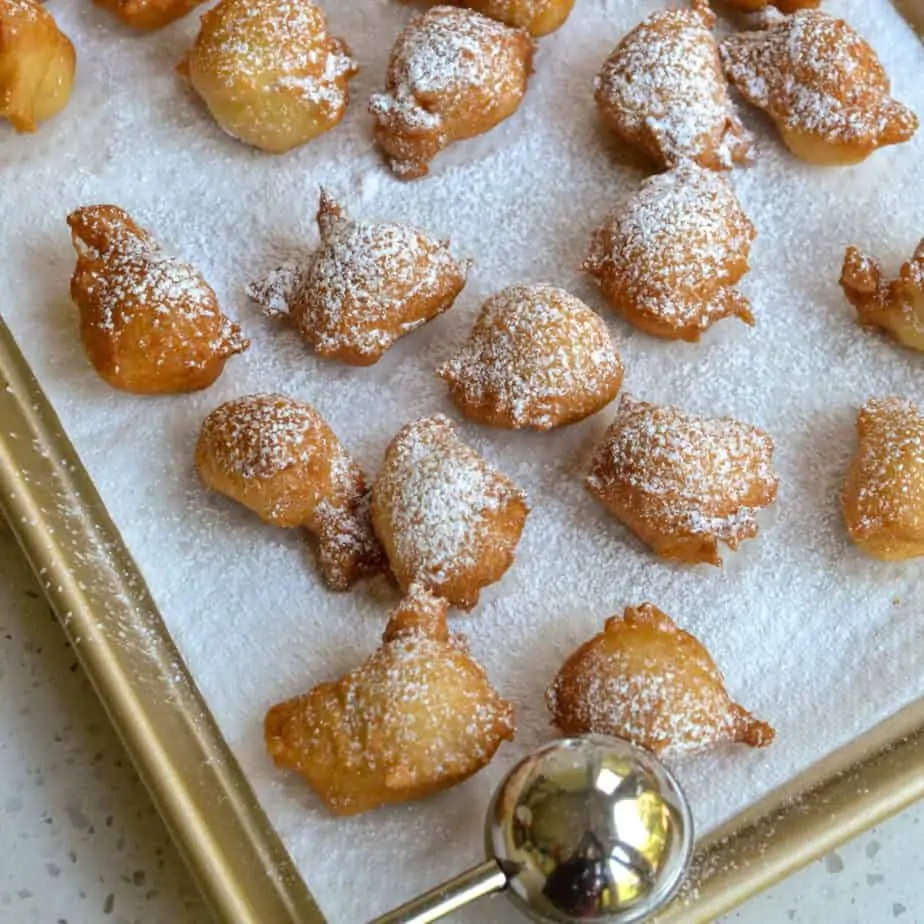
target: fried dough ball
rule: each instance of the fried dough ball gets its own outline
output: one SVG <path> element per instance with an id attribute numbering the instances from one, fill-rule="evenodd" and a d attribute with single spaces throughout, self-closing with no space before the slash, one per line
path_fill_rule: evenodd
<path id="1" fill-rule="evenodd" d="M 540 37 L 556 30 L 564 24 L 573 9 L 575 0 L 452 0 L 460 6 L 464 6 L 507 25 L 527 30 L 533 37 Z"/>
<path id="2" fill-rule="evenodd" d="M 872 557 L 885 561 L 895 561 L 924 556 L 924 416 L 916 405 L 906 399 L 891 398 L 869 400 L 860 410 L 857 421 L 859 447 L 849 469 L 842 497 L 842 508 L 850 537 L 861 550 Z"/>
<path id="3" fill-rule="evenodd" d="M 660 168 L 671 167 L 689 158 L 708 169 L 725 169 L 749 161 L 752 141 L 733 109 L 722 72 L 718 47 L 711 31 L 716 19 L 705 0 L 693 0 L 692 8 L 660 11 L 651 15 L 620 41 L 595 80 L 595 99 L 602 118 L 617 135 L 650 158 Z"/>
<path id="4" fill-rule="evenodd" d="M 97 4 L 117 16 L 122 22 L 131 27 L 144 30 L 158 29 L 184 16 L 205 0 L 94 0 Z"/>
<path id="5" fill-rule="evenodd" d="M 76 65 L 76 55 L 72 43 L 58 28 L 53 16 L 38 3 L 31 0 L 0 0 L 0 118 L 6 118 L 18 132 L 34 132 L 37 124 L 54 116 L 64 108 L 70 97 Z"/>
<path id="6" fill-rule="evenodd" d="M 70 287 L 71 296 L 80 312 L 82 342 L 87 355 L 101 377 L 113 387 L 136 393 L 170 393 L 194 391 L 209 387 L 221 374 L 227 359 L 250 346 L 238 326 L 222 313 L 215 294 L 194 266 L 171 256 L 121 208 L 109 205 L 81 207 L 67 217 L 77 261 Z"/>
<path id="7" fill-rule="evenodd" d="M 809 163 L 824 165 L 847 165 L 862 161 L 880 147 L 905 142 L 914 135 L 919 121 L 910 109 L 890 97 L 890 82 L 872 47 L 844 21 L 817 10 L 802 10 L 789 17 L 767 18 L 761 30 L 730 35 L 721 46 L 726 75 L 748 102 L 770 114 L 791 153 Z"/>
<path id="8" fill-rule="evenodd" d="M 372 522 L 398 583 L 405 591 L 415 582 L 459 608 L 468 610 L 476 606 L 481 588 L 499 580 L 513 562 L 515 550 L 529 510 L 524 493 L 508 478 L 491 467 L 482 457 L 459 439 L 451 422 L 442 414 L 410 423 L 401 430 L 386 450 L 384 461 L 372 491 Z"/>
<path id="9" fill-rule="evenodd" d="M 822 0 L 724 0 L 728 5 L 747 12 L 756 12 L 772 6 L 784 13 L 793 13 L 800 9 L 817 8 Z"/>
<path id="10" fill-rule="evenodd" d="M 503 290 L 486 301 L 466 343 L 438 372 L 447 381 L 452 399 L 466 416 L 483 424 L 514 429 L 528 427 L 539 431 L 578 421 L 598 411 L 616 397 L 624 375 L 620 359 L 602 320 L 586 305 L 563 289 L 548 285 L 514 285 Z"/>
<path id="11" fill-rule="evenodd" d="M 195 452 L 195 466 L 205 486 L 244 505 L 269 524 L 285 528 L 303 527 L 319 538 L 318 556 L 321 573 L 331 590 L 346 590 L 359 578 L 385 569 L 383 552 L 372 534 L 365 477 L 321 415 L 310 405 L 276 394 L 256 394 L 226 402 L 210 413 L 202 425 Z"/>
<path id="12" fill-rule="evenodd" d="M 308 142 L 339 124 L 349 103 L 348 81 L 359 71 L 345 42 L 328 34 L 325 13 L 307 0 L 223 0 L 204 14 L 196 42 L 179 67 L 222 128 L 237 139 L 271 153 L 282 153 Z"/>
<path id="13" fill-rule="evenodd" d="M 740 742 L 756 748 L 770 745 L 776 732 L 769 724 L 758 720 L 728 697 L 721 674 L 704 646 L 651 603 L 625 609 L 624 617 L 609 617 L 603 631 L 577 649 L 566 661 L 545 696 L 554 721 L 566 736 L 594 733 L 620 737 L 657 754 L 697 751 L 727 742 Z"/>
<path id="14" fill-rule="evenodd" d="M 340 204 L 323 188 L 317 218 L 322 246 L 300 268 L 278 270 L 265 281 L 251 286 L 248 293 L 271 315 L 289 314 L 302 336 L 319 355 L 353 365 L 372 365 L 399 339 L 451 307 L 465 283 L 469 263 L 454 260 L 447 241 L 437 241 L 406 225 L 362 222 L 350 218 Z"/>
<path id="15" fill-rule="evenodd" d="M 386 92 L 373 95 L 368 107 L 375 120 L 375 138 L 387 158 L 392 171 L 400 178 L 409 179 L 427 175 L 430 161 L 450 143 L 485 133 L 516 112 L 526 91 L 535 45 L 527 31 L 511 28 L 468 9 L 438 6 L 412 18 L 399 36 L 391 52 L 386 81 Z"/>
<path id="16" fill-rule="evenodd" d="M 750 245 L 757 232 L 744 212 L 727 177 L 687 161 L 667 173 L 652 176 L 595 232 L 583 268 L 596 279 L 611 306 L 629 322 L 652 336 L 695 342 L 713 323 L 727 317 L 737 317 L 751 326 L 754 322 L 748 299 L 733 287 L 747 271 Z"/>
<path id="17" fill-rule="evenodd" d="M 263 725 L 267 749 L 276 765 L 299 772 L 335 815 L 357 814 L 387 804 L 419 799 L 459 784 L 488 764 L 502 741 L 514 738 L 513 707 L 491 687 L 484 669 L 470 657 L 464 638 L 448 633 L 446 619 L 448 603 L 415 586 L 391 616 L 380 647 L 362 665 L 333 682 L 321 683 L 305 694 L 270 708 Z"/>
<path id="18" fill-rule="evenodd" d="M 623 522 L 660 557 L 690 563 L 722 564 L 717 548 L 720 541 L 735 551 L 742 540 L 754 537 L 758 530 L 756 512 L 774 501 L 779 483 L 772 469 L 773 442 L 765 432 L 729 417 L 707 418 L 667 406 L 657 406 L 623 395 L 615 418 L 594 454 L 586 488 L 616 517 Z"/>
<path id="19" fill-rule="evenodd" d="M 879 327 L 887 331 L 905 346 L 918 351 L 924 351 L 924 240 L 922 238 L 911 260 L 902 265 L 898 278 L 888 282 L 884 279 L 881 266 L 874 258 L 862 253 L 855 247 L 848 248 L 845 255 L 840 282 L 846 296 L 858 312 L 860 323 L 870 327 Z"/>

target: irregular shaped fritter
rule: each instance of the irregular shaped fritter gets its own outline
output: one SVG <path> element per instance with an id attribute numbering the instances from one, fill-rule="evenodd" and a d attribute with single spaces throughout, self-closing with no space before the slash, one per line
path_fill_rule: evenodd
<path id="1" fill-rule="evenodd" d="M 447 381 L 452 399 L 467 417 L 488 425 L 517 429 L 527 427 L 541 431 L 580 420 L 599 410 L 615 398 L 623 379 L 622 363 L 603 321 L 585 304 L 561 288 L 549 285 L 513 285 L 492 296 L 484 305 L 465 345 L 438 372 Z"/>
<path id="2" fill-rule="evenodd" d="M 776 732 L 769 724 L 758 720 L 728 697 L 721 674 L 704 646 L 652 604 L 646 603 L 607 620 L 603 631 L 577 649 L 567 660 L 545 696 L 555 724 L 568 736 L 595 733 L 624 738 L 659 755 L 700 750 L 727 742 L 740 742 L 756 748 L 770 745 Z"/>
<path id="3" fill-rule="evenodd" d="M 731 184 L 725 176 L 687 161 L 672 170 L 646 179 L 637 193 L 614 211 L 604 225 L 595 232 L 583 268 L 597 280 L 606 298 L 616 311 L 641 330 L 658 337 L 696 341 L 716 320 L 736 316 L 748 324 L 754 323 L 748 299 L 733 288 L 748 269 L 750 246 L 757 233 L 739 203 Z"/>
<path id="4" fill-rule="evenodd" d="M 401 430 L 386 450 L 384 461 L 372 491 L 372 522 L 398 583 L 405 591 L 415 582 L 465 611 L 475 606 L 482 588 L 500 579 L 512 562 L 529 508 L 524 494 L 511 480 L 491 467 L 481 456 L 459 439 L 451 422 L 442 414 L 410 423 Z"/>
<path id="5" fill-rule="evenodd" d="M 359 71 L 345 42 L 329 35 L 324 11 L 307 0 L 222 0 L 203 15 L 200 33 L 179 67 L 220 125 L 230 135 L 270 153 L 282 153 L 307 142 L 338 125 L 349 103 L 348 81 Z"/>
<path id="6" fill-rule="evenodd" d="M 354 365 L 372 365 L 399 339 L 451 307 L 465 284 L 468 262 L 457 261 L 450 252 L 448 242 L 433 240 L 421 231 L 405 225 L 363 222 L 351 219 L 327 191 L 322 189 L 317 219 L 321 238 L 320 248 L 301 266 L 276 271 L 268 280 L 251 286 L 248 293 L 271 314 L 289 314 L 306 342 L 320 355 Z"/>
<path id="7" fill-rule="evenodd" d="M 896 561 L 924 555 L 924 415 L 914 403 L 901 398 L 893 398 L 871 399 L 859 411 L 857 422 L 859 447 L 849 469 L 842 497 L 842 508 L 850 537 L 863 552 L 882 561 Z"/>
<path id="8" fill-rule="evenodd" d="M 195 452 L 195 465 L 204 485 L 246 506 L 269 524 L 286 528 L 303 527 L 319 538 L 319 567 L 327 584 L 334 590 L 346 590 L 360 577 L 384 570 L 384 555 L 372 532 L 364 475 L 323 418 L 312 406 L 277 394 L 256 394 L 226 402 L 210 413 L 203 423 Z"/>
<path id="9" fill-rule="evenodd" d="M 761 430 L 728 417 L 707 418 L 667 406 L 657 406 L 623 395 L 615 418 L 595 452 L 585 486 L 615 516 L 622 521 L 660 557 L 691 563 L 722 564 L 717 545 L 721 540 L 734 551 L 742 540 L 754 537 L 758 530 L 756 512 L 774 501 L 779 483 L 772 469 L 773 440 Z"/>
<path id="10" fill-rule="evenodd" d="M 711 32 L 715 17 L 705 0 L 693 0 L 691 8 L 660 11 L 651 15 L 621 40 L 596 78 L 596 102 L 603 120 L 627 143 L 639 149 L 661 168 L 671 167 L 688 158 L 709 169 L 728 169 L 749 160 L 752 142 L 733 109 L 722 72 L 718 46 Z"/>
<path id="11" fill-rule="evenodd" d="M 78 261 L 70 285 L 71 296 L 80 312 L 82 342 L 89 358 L 101 377 L 114 387 L 137 393 L 169 393 L 193 391 L 209 387 L 221 374 L 227 359 L 250 345 L 237 326 L 221 312 L 215 293 L 193 265 L 171 256 L 120 207 L 108 205 L 82 207 L 67 216 Z"/>
<path id="12" fill-rule="evenodd" d="M 18 132 L 34 132 L 38 123 L 57 115 L 66 105 L 71 95 L 76 63 L 74 46 L 58 27 L 51 13 L 35 0 L 0 0 L 0 118 L 6 118 Z"/>
<path id="13" fill-rule="evenodd" d="M 802 10 L 788 17 L 767 18 L 760 30 L 729 35 L 720 46 L 727 76 L 749 103 L 763 110 L 773 119 L 786 145 L 799 158 L 813 164 L 840 165 L 859 163 L 880 147 L 909 141 L 918 127 L 918 118 L 909 108 L 891 98 L 889 80 L 872 47 L 844 21 L 818 10 Z"/>
<path id="14" fill-rule="evenodd" d="M 463 637 L 449 634 L 446 623 L 447 603 L 415 587 L 391 616 L 380 647 L 362 665 L 333 682 L 321 683 L 305 694 L 271 708 L 264 724 L 266 746 L 276 765 L 299 772 L 335 815 L 355 814 L 387 804 L 419 799 L 458 784 L 490 762 L 501 742 L 514 738 L 513 708 L 491 686 L 483 669 L 470 657 Z"/>
<path id="15" fill-rule="evenodd" d="M 525 93 L 535 47 L 528 31 L 512 28 L 468 9 L 437 6 L 411 19 L 392 48 L 386 80 L 386 92 L 373 95 L 368 106 L 375 120 L 375 137 L 396 176 L 407 179 L 425 176 L 431 160 L 450 143 L 485 133 L 516 112 Z"/>
<path id="16" fill-rule="evenodd" d="M 525 29 L 535 38 L 551 33 L 563 25 L 573 9 L 575 0 L 453 0 L 456 4 L 473 10 L 511 26 Z"/>
<path id="17" fill-rule="evenodd" d="M 901 266 L 898 278 L 887 282 L 878 260 L 852 247 L 847 248 L 843 265 L 840 282 L 846 296 L 857 311 L 861 323 L 870 327 L 878 327 L 887 331 L 902 344 L 917 351 L 924 351 L 924 239 L 922 239 L 911 259 Z"/>
<path id="18" fill-rule="evenodd" d="M 158 29 L 184 16 L 205 0 L 94 0 L 98 5 L 108 10 L 118 17 L 122 22 L 131 27 L 144 30 Z"/>

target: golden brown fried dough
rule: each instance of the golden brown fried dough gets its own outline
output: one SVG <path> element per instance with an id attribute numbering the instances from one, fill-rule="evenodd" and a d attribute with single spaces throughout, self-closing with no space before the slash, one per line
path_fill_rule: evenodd
<path id="1" fill-rule="evenodd" d="M 471 10 L 438 6 L 412 18 L 398 38 L 390 56 L 385 92 L 373 96 L 368 107 L 375 120 L 375 138 L 385 154 L 394 173 L 405 180 L 426 175 L 431 160 L 449 144 L 486 132 L 516 112 L 525 93 L 535 47 L 527 31 L 508 27 Z"/>
<path id="2" fill-rule="evenodd" d="M 597 280 L 606 298 L 617 312 L 645 333 L 664 338 L 697 341 L 703 331 L 722 318 L 737 317 L 749 325 L 754 323 L 748 299 L 733 287 L 747 271 L 750 245 L 757 232 L 741 208 L 730 181 L 724 176 L 687 161 L 668 172 L 646 179 L 638 192 L 627 200 L 594 234 L 583 268 Z"/>
<path id="3" fill-rule="evenodd" d="M 94 0 L 97 4 L 116 15 L 122 22 L 131 27 L 144 30 L 158 29 L 184 16 L 205 0 Z"/>
<path id="4" fill-rule="evenodd" d="M 575 0 L 451 0 L 458 5 L 464 6 L 507 25 L 527 30 L 535 38 L 551 33 L 561 27 L 567 19 L 574 6 Z"/>
<path id="5" fill-rule="evenodd" d="M 623 617 L 608 618 L 603 631 L 581 646 L 567 660 L 545 696 L 555 724 L 568 736 L 595 733 L 624 738 L 657 754 L 700 750 L 726 742 L 741 742 L 753 747 L 766 747 L 774 739 L 775 730 L 732 701 L 726 692 L 722 675 L 702 644 L 649 602 L 635 608 L 627 608 Z"/>
<path id="6" fill-rule="evenodd" d="M 916 405 L 906 399 L 894 398 L 869 400 L 860 410 L 857 421 L 859 449 L 850 466 L 842 498 L 842 508 L 850 537 L 863 552 L 882 561 L 897 561 L 924 555 L 924 416 Z"/>
<path id="7" fill-rule="evenodd" d="M 731 418 L 706 418 L 666 406 L 660 407 L 623 395 L 615 418 L 595 452 L 585 486 L 615 516 L 622 521 L 660 557 L 691 563 L 722 564 L 717 545 L 721 541 L 735 551 L 741 541 L 757 534 L 756 512 L 774 501 L 779 483 L 772 470 L 773 441 L 765 432 Z"/>
<path id="8" fill-rule="evenodd" d="M 460 609 L 474 608 L 482 588 L 500 579 L 510 566 L 529 510 L 524 493 L 458 438 L 450 420 L 440 415 L 411 422 L 400 431 L 386 450 L 384 461 L 372 491 L 372 522 L 398 583 L 405 591 L 416 582 Z"/>
<path id="9" fill-rule="evenodd" d="M 68 38 L 59 30 L 53 16 L 38 3 L 31 0 L 0 0 L 0 118 L 7 118 L 16 130 L 22 132 L 35 132 L 38 123 L 53 117 L 64 108 L 70 98 L 76 63 L 75 50 Z"/>
<path id="10" fill-rule="evenodd" d="M 817 10 L 802 10 L 789 17 L 768 18 L 762 30 L 731 35 L 722 42 L 722 56 L 727 76 L 749 103 L 763 110 L 773 119 L 787 147 L 805 162 L 828 165 L 845 165 L 860 162 L 880 147 L 905 142 L 913 136 L 919 121 L 910 109 L 890 97 L 890 82 L 872 47 L 844 21 Z"/>
<path id="11" fill-rule="evenodd" d="M 358 71 L 345 42 L 329 35 L 324 11 L 307 0 L 223 0 L 203 15 L 199 36 L 179 68 L 206 104 L 219 125 L 232 136 L 270 153 L 282 153 L 311 140 L 339 124 L 349 103 L 348 82 Z"/>
<path id="12" fill-rule="evenodd" d="M 601 319 L 585 304 L 562 289 L 549 285 L 512 285 L 486 301 L 465 346 L 438 371 L 447 382 L 452 399 L 467 417 L 490 426 L 544 430 L 583 419 L 611 402 L 621 386 L 623 371 L 619 356 Z"/>
<path id="13" fill-rule="evenodd" d="M 922 238 L 911 260 L 902 265 L 898 278 L 886 282 L 879 262 L 852 246 L 846 251 L 840 282 L 846 296 L 857 311 L 861 323 L 870 327 L 878 327 L 887 331 L 905 346 L 918 351 L 924 351 L 924 240 Z"/>
<path id="14" fill-rule="evenodd" d="M 305 340 L 319 355 L 354 365 L 372 365 L 399 339 L 451 307 L 465 283 L 468 263 L 454 260 L 446 241 L 436 241 L 416 229 L 405 225 L 361 222 L 351 219 L 327 191 L 322 189 L 318 218 L 322 246 L 299 268 L 277 271 L 266 281 L 252 285 L 248 293 L 271 314 L 289 314 Z"/>
<path id="15" fill-rule="evenodd" d="M 192 265 L 166 254 L 148 232 L 138 226 L 127 213 L 114 205 L 82 207 L 67 216 L 78 261 L 71 282 L 71 296 L 80 312 L 82 342 L 89 358 L 101 377 L 115 388 L 138 393 L 169 393 L 193 391 L 209 387 L 221 374 L 227 358 L 248 348 L 239 327 L 221 312 L 215 293 Z"/>
<path id="16" fill-rule="evenodd" d="M 752 142 L 733 109 L 722 72 L 718 47 L 711 31 L 715 17 L 705 0 L 693 0 L 692 8 L 661 11 L 651 15 L 622 39 L 597 75 L 595 99 L 602 118 L 619 137 L 642 152 L 661 168 L 673 166 L 689 158 L 708 169 L 728 169 L 749 160 Z"/>
<path id="17" fill-rule="evenodd" d="M 276 394 L 256 394 L 226 402 L 210 413 L 203 423 L 195 452 L 195 465 L 204 485 L 242 504 L 270 524 L 285 528 L 303 527 L 319 538 L 319 564 L 324 579 L 333 590 L 346 590 L 360 577 L 384 570 L 384 555 L 372 533 L 364 475 L 319 413 L 310 405 Z"/>
<path id="18" fill-rule="evenodd" d="M 387 804 L 419 799 L 460 783 L 488 764 L 502 741 L 514 738 L 513 708 L 493 690 L 483 669 L 470 656 L 463 638 L 448 633 L 446 622 L 447 603 L 416 587 L 391 616 L 380 648 L 363 664 L 335 682 L 321 683 L 306 694 L 274 706 L 266 716 L 264 728 L 267 749 L 277 765 L 300 773 L 335 815 L 355 814 Z"/>

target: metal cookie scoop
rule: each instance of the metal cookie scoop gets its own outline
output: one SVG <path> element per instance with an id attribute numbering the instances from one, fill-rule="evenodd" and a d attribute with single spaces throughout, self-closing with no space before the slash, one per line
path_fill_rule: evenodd
<path id="1" fill-rule="evenodd" d="M 542 747 L 514 767 L 499 787 L 488 810 L 485 833 L 487 861 L 376 920 L 370 924 L 428 924 L 487 894 L 504 891 L 531 919 L 548 924 L 583 922 L 626 924 L 642 921 L 663 906 L 680 886 L 692 852 L 693 826 L 688 804 L 672 774 L 649 753 L 622 740 L 596 735 L 555 741 Z"/>

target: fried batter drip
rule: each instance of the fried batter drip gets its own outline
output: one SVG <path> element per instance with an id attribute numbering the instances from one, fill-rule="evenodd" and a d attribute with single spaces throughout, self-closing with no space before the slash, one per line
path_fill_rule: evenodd
<path id="1" fill-rule="evenodd" d="M 896 561 L 924 555 L 924 416 L 916 405 L 905 399 L 893 397 L 868 401 L 859 411 L 857 425 L 859 447 L 849 469 L 842 497 L 842 508 L 850 537 L 863 552 L 882 561 Z"/>
<path id="2" fill-rule="evenodd" d="M 512 28 L 467 9 L 438 6 L 412 18 L 397 40 L 390 57 L 385 92 L 373 96 L 368 107 L 375 120 L 375 137 L 396 176 L 407 179 L 425 176 L 431 160 L 450 143 L 485 133 L 516 112 L 525 93 L 535 47 L 528 31 Z"/>
<path id="3" fill-rule="evenodd" d="M 567 660 L 545 696 L 554 721 L 566 736 L 596 733 L 623 738 L 660 755 L 699 750 L 727 742 L 740 742 L 756 748 L 770 745 L 775 730 L 732 701 L 725 690 L 724 679 L 704 646 L 653 605 L 648 602 L 607 620 L 603 631 L 577 649 Z"/>
<path id="4" fill-rule="evenodd" d="M 266 748 L 277 765 L 300 773 L 335 815 L 357 814 L 386 804 L 419 799 L 460 783 L 488 764 L 501 743 L 514 737 L 513 708 L 493 690 L 482 667 L 470 657 L 463 637 L 448 633 L 446 618 L 448 603 L 415 586 L 390 618 L 381 646 L 361 665 L 334 682 L 321 683 L 305 694 L 271 708 L 264 725 Z"/>
<path id="5" fill-rule="evenodd" d="M 455 260 L 446 241 L 434 240 L 415 228 L 399 224 L 362 222 L 350 218 L 343 207 L 323 188 L 317 217 L 322 245 L 300 267 L 276 271 L 268 280 L 250 286 L 249 293 L 271 314 L 287 314 L 318 355 L 354 365 L 372 365 L 399 339 L 451 307 L 465 284 L 468 263 Z"/>
<path id="6" fill-rule="evenodd" d="M 215 293 L 192 265 L 169 255 L 119 207 L 108 205 L 82 207 L 67 217 L 78 261 L 71 282 L 71 296 L 80 311 L 81 338 L 88 356 L 102 378 L 115 388 L 138 393 L 167 393 L 192 391 L 209 387 L 221 374 L 227 358 L 248 348 L 239 327 L 221 312 Z"/>
<path id="7" fill-rule="evenodd" d="M 779 483 L 772 469 L 773 442 L 765 432 L 731 418 L 706 418 L 666 406 L 657 406 L 623 395 L 616 417 L 595 452 L 585 486 L 612 514 L 622 521 L 660 557 L 691 563 L 722 564 L 717 545 L 722 541 L 734 551 L 742 540 L 754 537 L 758 530 L 756 512 L 774 501 Z"/>
<path id="8" fill-rule="evenodd" d="M 276 394 L 256 394 L 226 402 L 208 415 L 202 426 L 195 452 L 196 469 L 206 486 L 242 504 L 269 524 L 286 528 L 303 527 L 319 538 L 319 563 L 324 579 L 333 590 L 347 590 L 358 578 L 381 571 L 386 567 L 381 549 L 372 533 L 364 475 L 319 413 L 310 405 Z"/>
<path id="9" fill-rule="evenodd" d="M 871 46 L 844 21 L 818 10 L 802 10 L 789 17 L 767 18 L 761 30 L 730 35 L 722 44 L 722 55 L 727 76 L 749 103 L 763 110 L 773 119 L 786 145 L 799 158 L 814 164 L 843 165 L 860 162 L 880 147 L 908 141 L 918 128 L 918 119 L 910 109 L 890 97 L 890 81 Z"/>

